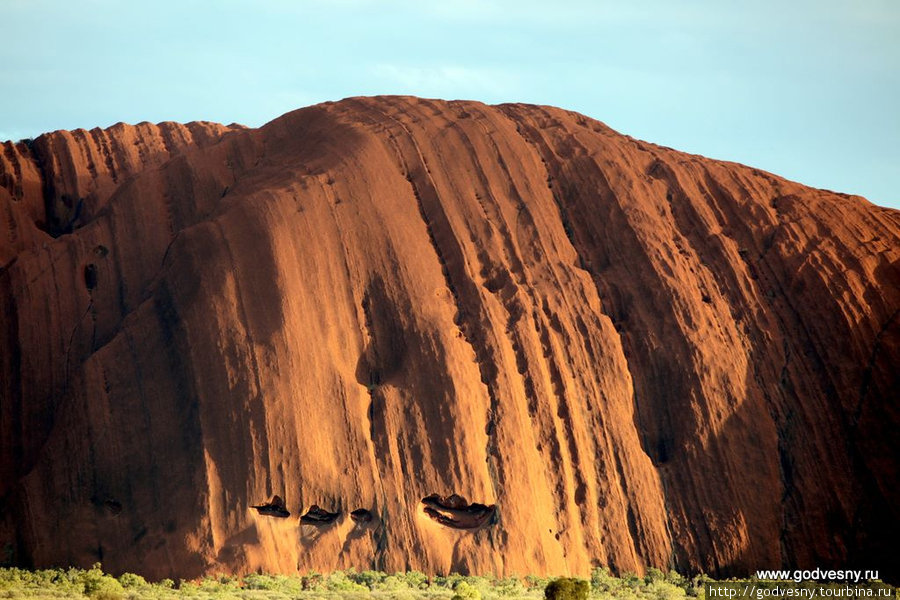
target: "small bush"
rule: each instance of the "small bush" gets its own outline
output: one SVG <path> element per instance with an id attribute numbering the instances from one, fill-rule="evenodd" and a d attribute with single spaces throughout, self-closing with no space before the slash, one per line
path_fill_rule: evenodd
<path id="1" fill-rule="evenodd" d="M 276 581 L 271 576 L 258 574 L 248 574 L 243 579 L 243 585 L 245 589 L 254 590 L 272 590 L 276 589 Z"/>
<path id="2" fill-rule="evenodd" d="M 650 584 L 654 582 L 665 581 L 665 576 L 659 568 L 651 567 L 647 569 L 644 579 L 645 584 Z"/>
<path id="3" fill-rule="evenodd" d="M 564 577 L 551 581 L 545 589 L 544 594 L 546 600 L 587 600 L 590 587 L 589 582 L 581 579 Z"/>
<path id="4" fill-rule="evenodd" d="M 385 573 L 371 570 L 367 570 L 359 573 L 348 573 L 348 577 L 357 583 L 366 587 L 371 590 L 376 589 L 384 580 L 387 576 Z"/>
<path id="5" fill-rule="evenodd" d="M 124 588 L 114 577 L 104 574 L 100 563 L 95 563 L 90 570 L 79 572 L 77 579 L 83 586 L 83 593 L 87 596 L 96 600 L 121 600 L 124 596 Z"/>
<path id="6" fill-rule="evenodd" d="M 423 573 L 416 571 L 409 571 L 404 574 L 403 578 L 410 589 L 424 589 L 428 587 L 428 577 Z"/>
<path id="7" fill-rule="evenodd" d="M 142 576 L 126 572 L 117 579 L 124 589 L 134 589 L 146 587 L 148 584 L 146 580 Z"/>
<path id="8" fill-rule="evenodd" d="M 445 576 L 436 576 L 433 580 L 435 587 L 453 590 L 460 581 L 464 581 L 465 577 L 456 573 L 452 573 Z"/>
<path id="9" fill-rule="evenodd" d="M 316 591 L 321 590 L 324 582 L 324 576 L 317 572 L 311 571 L 301 577 L 301 583 L 302 589 L 306 591 L 310 590 L 314 590 Z"/>
<path id="10" fill-rule="evenodd" d="M 365 591 L 369 590 L 364 586 L 355 582 L 342 571 L 335 571 L 328 576 L 326 586 L 326 590 L 334 592 Z"/>
<path id="11" fill-rule="evenodd" d="M 464 581 L 459 581 L 454 588 L 454 594 L 450 600 L 482 600 L 482 594 L 477 588 Z"/>
<path id="12" fill-rule="evenodd" d="M 614 591 L 617 587 L 620 582 L 621 581 L 611 575 L 609 569 L 606 567 L 597 567 L 592 570 L 591 577 L 591 588 L 594 593 L 604 593 Z"/>

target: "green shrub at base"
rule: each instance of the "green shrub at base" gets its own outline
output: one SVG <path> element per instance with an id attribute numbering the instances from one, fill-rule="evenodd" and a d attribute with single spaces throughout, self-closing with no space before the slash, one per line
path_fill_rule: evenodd
<path id="1" fill-rule="evenodd" d="M 464 581 L 459 581 L 454 587 L 454 594 L 450 600 L 482 600 L 482 594 L 477 588 Z"/>
<path id="2" fill-rule="evenodd" d="M 551 581 L 544 590 L 544 596 L 546 600 L 587 600 L 590 589 L 590 585 L 588 581 L 575 578 L 561 578 Z"/>
<path id="3" fill-rule="evenodd" d="M 142 576 L 126 572 L 119 577 L 118 580 L 122 587 L 128 589 L 138 589 L 147 587 L 148 585 L 147 581 Z"/>

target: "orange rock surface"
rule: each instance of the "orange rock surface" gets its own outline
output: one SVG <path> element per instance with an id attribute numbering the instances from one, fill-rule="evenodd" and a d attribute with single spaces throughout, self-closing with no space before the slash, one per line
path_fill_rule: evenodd
<path id="1" fill-rule="evenodd" d="M 727 576 L 764 568 L 858 566 L 898 575 L 900 354 L 900 213 L 852 196 L 812 189 L 745 166 L 706 159 L 631 139 L 579 114 L 546 107 L 383 97 L 350 99 L 294 111 L 256 130 L 203 123 L 127 126 L 46 134 L 29 144 L 4 142 L 0 156 L 0 546 L 15 563 L 37 566 L 102 563 L 110 570 L 183 578 L 211 572 L 332 570 L 336 568 L 511 573 L 586 573 L 596 564 L 641 572 L 647 565 Z"/>

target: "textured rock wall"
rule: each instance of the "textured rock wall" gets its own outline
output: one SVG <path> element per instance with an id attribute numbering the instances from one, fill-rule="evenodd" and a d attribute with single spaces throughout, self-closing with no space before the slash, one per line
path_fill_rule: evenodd
<path id="1" fill-rule="evenodd" d="M 204 124 L 123 127 L 41 136 L 32 146 L 3 144 L 0 198 L 6 208 L 0 286 L 4 305 L 0 354 L 0 538 L 23 564 L 88 564 L 99 559 L 110 569 L 184 577 L 212 571 L 284 571 L 346 567 L 511 573 L 584 573 L 598 563 L 638 571 L 649 565 L 723 574 L 780 566 L 862 566 L 900 573 L 891 553 L 898 533 L 897 442 L 900 342 L 900 213 L 845 195 L 811 189 L 741 165 L 714 161 L 629 139 L 590 119 L 555 108 L 395 98 L 348 99 L 290 113 L 255 131 Z"/>

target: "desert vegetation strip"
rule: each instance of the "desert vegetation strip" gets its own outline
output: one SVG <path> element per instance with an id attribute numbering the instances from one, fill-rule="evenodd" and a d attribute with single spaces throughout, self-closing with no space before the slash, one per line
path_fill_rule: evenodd
<path id="1" fill-rule="evenodd" d="M 390 574 L 378 571 L 337 571 L 327 574 L 312 572 L 302 575 L 251 574 L 243 576 L 217 575 L 189 581 L 165 579 L 151 583 L 140 575 L 125 573 L 117 577 L 104 572 L 99 563 L 86 570 L 78 568 L 33 570 L 0 567 L 0 598 L 66 598 L 100 600 L 184 599 L 211 599 L 393 600 L 499 600 L 503 599 L 560 600 L 673 600 L 706 599 L 706 587 L 717 582 L 705 576 L 685 577 L 673 571 L 667 573 L 651 568 L 643 578 L 632 573 L 615 577 L 605 568 L 595 568 L 589 579 L 542 577 L 533 575 L 504 577 L 451 575 L 445 576 L 430 576 L 414 571 Z"/>
<path id="2" fill-rule="evenodd" d="M 430 577 L 415 571 L 391 574 L 377 571 L 336 571 L 326 575 L 314 572 L 296 576 L 253 574 L 242 576 L 217 575 L 191 581 L 166 579 L 150 583 L 138 574 L 126 573 L 116 577 L 103 571 L 100 563 L 87 570 L 74 568 L 38 570 L 0 568 L 0 598 L 90 598 L 96 600 L 117 600 L 202 598 L 219 599 L 261 599 L 302 598 L 312 600 L 388 600 L 488 600 L 504 598 L 543 598 L 549 583 L 557 581 L 553 578 L 535 576 L 509 577 L 448 575 Z M 666 574 L 652 569 L 646 577 L 631 575 L 613 577 L 606 569 L 595 569 L 589 582 L 584 580 L 583 588 L 596 598 L 624 598 L 662 600 L 701 596 L 705 578 L 685 578 L 673 572 Z M 578 600 L 560 597 L 556 600 Z"/>

